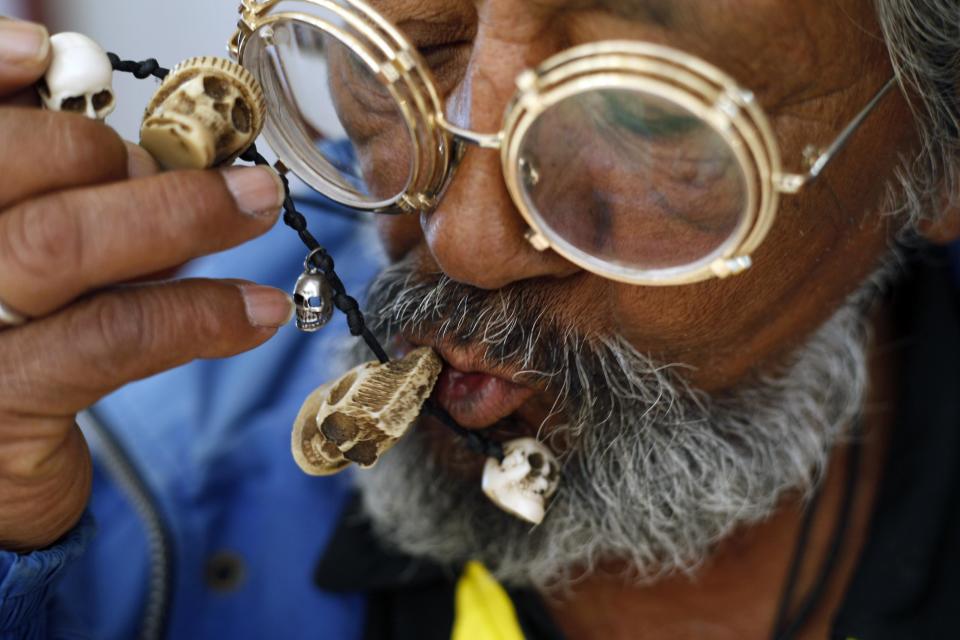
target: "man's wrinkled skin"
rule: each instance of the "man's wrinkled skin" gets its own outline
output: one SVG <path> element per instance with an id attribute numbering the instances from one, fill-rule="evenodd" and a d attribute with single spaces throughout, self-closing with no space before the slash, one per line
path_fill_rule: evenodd
<path id="1" fill-rule="evenodd" d="M 438 210 L 415 218 L 389 218 L 380 222 L 381 237 L 392 260 L 415 259 L 422 273 L 443 272 L 456 281 L 490 291 L 533 280 L 552 304 L 548 312 L 589 335 L 620 335 L 659 362 L 686 364 L 689 383 L 709 393 L 722 393 L 753 376 L 775 370 L 778 363 L 820 326 L 878 265 L 903 222 L 883 212 L 888 184 L 901 157 L 913 157 L 917 144 L 907 99 L 898 91 L 885 99 L 822 179 L 797 196 L 785 196 L 770 237 L 754 255 L 754 267 L 739 277 L 680 287 L 648 288 L 615 283 L 584 272 L 552 253 L 537 253 L 524 241 L 525 226 L 502 184 L 499 155 L 471 149 Z M 450 119 L 484 133 L 499 130 L 503 111 L 515 89 L 517 73 L 568 47 L 596 40 L 624 38 L 660 43 L 695 54 L 723 69 L 755 93 L 772 120 L 787 170 L 802 171 L 802 151 L 807 144 L 826 145 L 893 74 L 872 7 L 867 0 L 825 3 L 819 0 L 643 1 L 624 2 L 483 0 L 382 0 L 375 3 L 427 56 L 447 97 Z M 800 505 L 789 504 L 773 519 L 724 542 L 693 582 L 682 576 L 640 589 L 598 576 L 587 577 L 569 593 L 554 595 L 554 614 L 572 638 L 760 638 L 769 633 L 799 524 Z M 890 358 L 871 358 L 871 404 L 885 407 L 867 414 L 866 464 L 859 481 L 857 508 L 844 559 L 806 637 L 825 637 L 862 541 L 881 467 L 884 435 L 890 415 Z M 825 483 L 823 506 L 816 519 L 809 558 L 801 577 L 800 592 L 808 586 L 827 545 L 845 459 L 838 452 Z M 958 236 L 955 211 L 924 230 L 933 241 L 946 242 Z M 877 342 L 885 338 L 883 310 L 873 323 Z"/>

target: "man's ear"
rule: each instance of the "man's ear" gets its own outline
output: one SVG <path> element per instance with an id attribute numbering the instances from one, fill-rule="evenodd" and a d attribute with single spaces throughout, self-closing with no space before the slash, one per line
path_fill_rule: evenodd
<path id="1" fill-rule="evenodd" d="M 960 194 L 952 198 L 944 198 L 948 203 L 942 209 L 940 216 L 934 220 L 925 220 L 920 223 L 919 228 L 920 234 L 929 241 L 935 244 L 944 245 L 960 240 Z"/>

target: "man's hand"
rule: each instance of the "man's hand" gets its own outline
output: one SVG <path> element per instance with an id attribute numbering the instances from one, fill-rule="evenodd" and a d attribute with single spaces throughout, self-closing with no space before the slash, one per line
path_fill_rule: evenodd
<path id="1" fill-rule="evenodd" d="M 117 286 L 252 239 L 274 226 L 282 200 L 282 186 L 276 175 L 265 169 L 237 169 L 224 172 L 182 172 L 159 175 L 143 149 L 124 143 L 109 127 L 76 115 L 49 112 L 30 107 L 32 87 L 48 67 L 49 47 L 46 31 L 34 25 L 0 19 L 0 301 L 34 320 L 23 326 L 0 329 L 0 548 L 23 551 L 46 547 L 71 528 L 84 510 L 90 492 L 91 460 L 74 415 L 125 383 L 201 358 L 227 357 L 265 343 L 292 314 L 290 298 L 278 290 L 232 281 L 187 281 Z"/>

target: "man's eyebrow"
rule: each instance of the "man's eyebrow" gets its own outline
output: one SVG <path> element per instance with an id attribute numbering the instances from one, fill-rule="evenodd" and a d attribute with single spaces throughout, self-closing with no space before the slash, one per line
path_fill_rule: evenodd
<path id="1" fill-rule="evenodd" d="M 674 25 L 685 16 L 689 15 L 691 11 L 690 3 L 685 0 L 525 0 L 530 3 L 551 11 L 580 11 L 599 10 L 623 19 L 644 23 L 656 26 L 667 27 Z"/>
<path id="2" fill-rule="evenodd" d="M 661 26 L 668 26 L 673 22 L 678 9 L 675 0 L 596 0 L 598 4 L 611 13 L 618 16 L 634 20 L 652 23 Z"/>

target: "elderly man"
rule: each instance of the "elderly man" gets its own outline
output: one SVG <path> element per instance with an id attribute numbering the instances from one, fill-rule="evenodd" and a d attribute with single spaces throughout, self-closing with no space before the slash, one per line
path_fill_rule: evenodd
<path id="1" fill-rule="evenodd" d="M 480 491 L 480 460 L 438 422 L 424 417 L 372 470 L 321 480 L 299 475 L 288 460 L 286 428 L 309 389 L 339 373 L 328 361 L 342 329 L 314 341 L 285 330 L 260 350 L 229 361 L 196 363 L 113 392 L 121 386 L 194 360 L 231 356 L 268 341 L 293 313 L 286 294 L 250 281 L 282 284 L 304 257 L 293 235 L 280 228 L 240 250 L 194 262 L 186 274 L 247 279 L 128 283 L 265 234 L 277 218 L 283 193 L 276 176 L 262 169 L 157 174 L 149 158 L 96 122 L 17 106 L 49 62 L 46 33 L 33 25 L 0 21 L 0 131 L 0 293 L 6 326 L 0 335 L 0 533 L 3 544 L 0 619 L 5 636 L 433 638 L 908 638 L 950 635 L 959 591 L 960 314 L 941 246 L 960 236 L 960 5 L 942 0 L 758 1 L 395 0 L 373 6 L 421 52 L 442 110 L 408 132 L 392 110 L 420 104 L 365 68 L 357 47 L 337 48 L 323 35 L 331 96 L 358 170 L 324 193 L 362 207 L 407 211 L 377 221 L 390 264 L 371 285 L 368 320 L 396 353 L 429 344 L 445 359 L 434 401 L 465 427 L 498 442 L 537 436 L 562 462 L 561 484 L 541 524 L 532 527 L 497 509 Z M 341 218 L 315 216 L 310 223 L 333 249 L 349 288 L 361 286 L 377 258 L 364 256 L 368 235 Z M 547 77 L 524 72 L 548 61 L 554 70 L 581 63 L 552 94 Z M 432 198 L 394 198 L 422 177 L 430 165 Z M 464 147 L 418 146 L 424 131 Z"/>

